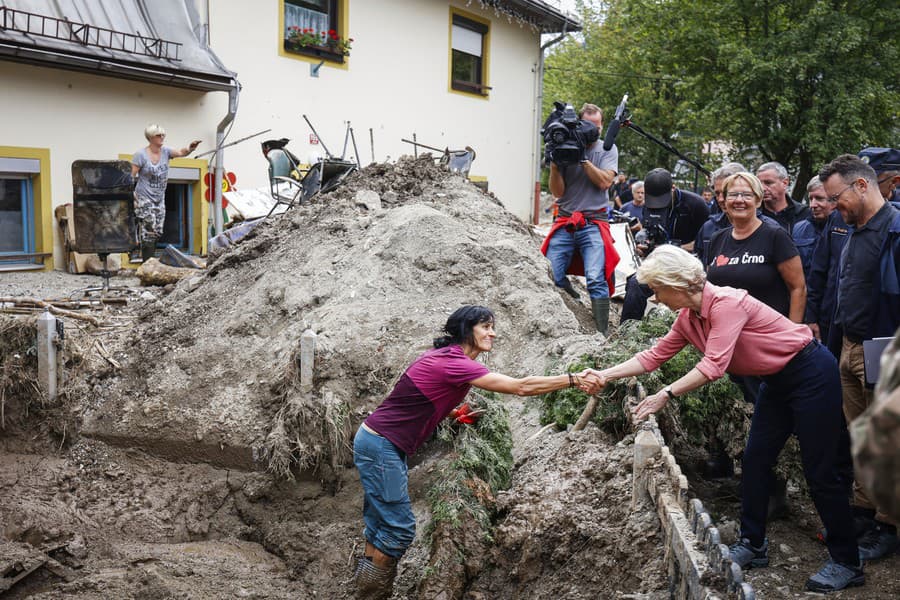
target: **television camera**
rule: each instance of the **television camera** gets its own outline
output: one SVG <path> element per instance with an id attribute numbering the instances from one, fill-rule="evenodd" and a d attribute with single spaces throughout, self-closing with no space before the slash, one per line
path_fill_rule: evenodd
<path id="1" fill-rule="evenodd" d="M 587 120 L 579 119 L 572 105 L 556 101 L 554 105 L 555 109 L 550 113 L 541 130 L 541 134 L 545 142 L 545 153 L 546 159 L 561 167 L 581 163 L 585 158 L 585 150 L 599 139 L 599 131 L 596 125 Z"/>

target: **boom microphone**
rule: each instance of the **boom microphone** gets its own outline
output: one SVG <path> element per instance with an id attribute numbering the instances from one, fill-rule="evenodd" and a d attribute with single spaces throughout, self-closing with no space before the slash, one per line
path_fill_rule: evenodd
<path id="1" fill-rule="evenodd" d="M 617 108 L 614 118 L 608 127 L 604 139 L 603 148 L 604 152 L 610 150 L 614 144 L 622 123 L 626 108 L 628 94 L 624 94 L 621 102 Z"/>

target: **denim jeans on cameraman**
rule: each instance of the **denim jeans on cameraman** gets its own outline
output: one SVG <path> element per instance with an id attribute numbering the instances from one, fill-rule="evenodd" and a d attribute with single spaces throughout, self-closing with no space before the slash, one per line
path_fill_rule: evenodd
<path id="1" fill-rule="evenodd" d="M 607 282 L 605 278 L 605 253 L 603 241 L 598 226 L 590 224 L 573 232 L 563 229 L 558 230 L 551 238 L 547 250 L 547 257 L 551 264 L 555 284 L 559 287 L 565 287 L 566 273 L 576 248 L 580 253 L 583 260 L 588 293 L 592 299 L 609 297 L 609 291 Z"/>
<path id="2" fill-rule="evenodd" d="M 408 492 L 408 471 L 405 453 L 384 437 L 371 433 L 361 426 L 357 431 L 354 441 L 354 462 L 358 470 L 364 492 L 363 516 L 365 525 L 365 539 L 383 553 L 395 558 L 401 557 L 414 540 L 416 524 Z"/>

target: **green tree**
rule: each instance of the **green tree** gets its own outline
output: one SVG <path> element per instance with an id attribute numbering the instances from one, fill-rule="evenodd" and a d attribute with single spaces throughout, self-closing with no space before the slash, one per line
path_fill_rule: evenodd
<path id="1" fill-rule="evenodd" d="M 753 166 L 764 160 L 777 160 L 797 174 L 796 198 L 802 195 L 809 177 L 824 163 L 840 153 L 855 152 L 867 145 L 897 146 L 900 108 L 897 86 L 900 79 L 900 51 L 895 39 L 900 7 L 897 2 L 802 0 L 788 3 L 771 0 L 613 0 L 604 4 L 581 6 L 584 23 L 583 40 L 571 40 L 555 49 L 547 61 L 545 102 L 558 97 L 581 101 L 585 98 L 604 107 L 608 121 L 621 93 L 630 92 L 633 120 L 653 135 L 671 140 L 675 133 L 689 131 L 704 140 L 730 140 L 738 149 L 738 155 Z M 674 158 L 639 136 L 625 130 L 618 141 L 624 164 L 642 169 L 672 165 Z M 672 142 L 683 151 L 695 149 L 678 142 Z M 716 166 L 716 157 L 704 157 L 708 165 Z"/>

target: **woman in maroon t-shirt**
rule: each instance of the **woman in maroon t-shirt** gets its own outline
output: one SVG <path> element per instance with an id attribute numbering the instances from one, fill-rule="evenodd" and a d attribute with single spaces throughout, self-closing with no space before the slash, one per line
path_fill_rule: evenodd
<path id="1" fill-rule="evenodd" d="M 365 554 L 358 559 L 355 575 L 358 590 L 373 597 L 388 597 L 391 593 L 398 560 L 412 543 L 415 535 L 415 521 L 409 497 L 406 459 L 426 441 L 445 417 L 449 416 L 463 423 L 472 424 L 480 414 L 464 404 L 458 408 L 472 386 L 499 393 L 531 396 L 575 386 L 591 394 L 602 388 L 600 377 L 583 373 L 552 376 L 532 376 L 518 379 L 491 372 L 475 359 L 483 352 L 491 352 L 494 339 L 494 315 L 490 309 L 480 306 L 462 306 L 449 317 L 444 327 L 444 335 L 434 340 L 434 348 L 422 354 L 407 368 L 383 403 L 362 423 L 354 439 L 354 461 L 358 469 L 364 492 Z"/>

